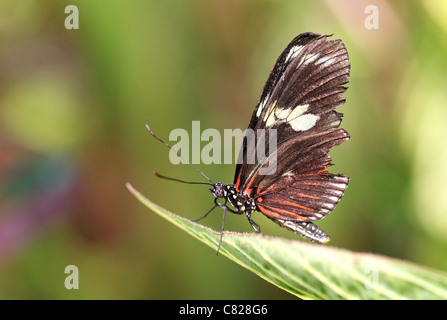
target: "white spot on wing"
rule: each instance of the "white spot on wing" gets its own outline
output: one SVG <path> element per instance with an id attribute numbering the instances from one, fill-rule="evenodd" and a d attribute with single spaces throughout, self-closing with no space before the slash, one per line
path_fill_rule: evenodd
<path id="1" fill-rule="evenodd" d="M 289 177 L 294 176 L 293 171 L 291 170 L 288 171 L 282 174 L 283 177 Z"/>
<path id="2" fill-rule="evenodd" d="M 324 195 L 325 198 L 330 200 L 334 202 L 338 202 L 340 199 L 339 197 L 330 195 Z"/>
<path id="3" fill-rule="evenodd" d="M 304 64 L 308 64 L 312 62 L 318 58 L 320 54 L 321 53 L 314 53 L 316 54 L 311 54 L 307 55 L 305 60 L 304 63 Z"/>
<path id="4" fill-rule="evenodd" d="M 264 116 L 264 121 L 266 121 L 266 125 L 267 127 L 274 123 L 276 120 L 275 113 L 272 111 L 275 109 L 277 102 L 277 100 L 275 100 L 266 112 Z"/>
<path id="5" fill-rule="evenodd" d="M 337 196 L 338 199 L 342 197 L 344 192 L 336 189 L 332 189 L 331 192 L 337 195 L 338 197 Z"/>
<path id="6" fill-rule="evenodd" d="M 329 55 L 325 55 L 327 56 L 324 56 L 318 60 L 315 64 L 321 64 L 325 62 L 331 58 L 331 56 Z"/>
<path id="7" fill-rule="evenodd" d="M 301 52 L 304 47 L 305 46 L 298 45 L 293 47 L 292 47 L 289 52 L 285 60 L 285 62 L 286 62 L 293 59 Z"/>
<path id="8" fill-rule="evenodd" d="M 259 117 L 263 110 L 268 100 L 269 100 L 270 94 L 267 94 L 267 95 L 261 103 L 259 104 L 258 109 L 256 115 L 258 117 Z"/>
<path id="9" fill-rule="evenodd" d="M 339 126 L 341 122 L 341 120 L 336 120 L 330 123 L 329 124 L 328 126 L 330 127 L 334 127 L 335 128 Z"/>
<path id="10" fill-rule="evenodd" d="M 285 60 L 286 63 L 290 58 L 294 51 L 294 48 L 296 47 L 292 47 L 287 56 Z"/>
<path id="11" fill-rule="evenodd" d="M 272 125 L 274 122 L 275 124 L 276 118 L 274 115 L 275 114 L 272 114 L 267 118 L 266 123 L 266 127 L 268 127 Z"/>
<path id="12" fill-rule="evenodd" d="M 297 105 L 294 109 L 290 108 L 284 109 L 276 106 L 277 100 L 269 108 L 269 110 L 265 113 L 264 117 L 264 121 L 266 121 L 267 128 L 276 122 L 279 124 L 285 122 L 286 122 L 296 131 L 304 131 L 309 129 L 314 126 L 320 117 L 312 114 L 302 115 L 309 109 L 309 104 L 303 105 Z"/>
<path id="13" fill-rule="evenodd" d="M 287 117 L 290 112 L 288 109 L 284 109 L 278 108 L 275 110 L 275 116 L 279 119 L 283 120 L 283 119 L 287 118 Z"/>
<path id="14" fill-rule="evenodd" d="M 335 188 L 344 189 L 342 190 L 346 189 L 347 185 L 347 183 L 339 183 L 331 182 L 330 185 L 331 187 Z"/>
<path id="15" fill-rule="evenodd" d="M 335 60 L 335 58 L 333 58 L 328 60 L 321 65 L 324 67 L 326 67 L 332 64 Z"/>
<path id="16" fill-rule="evenodd" d="M 305 131 L 310 129 L 315 126 L 316 122 L 320 119 L 320 116 L 312 114 L 305 114 L 307 115 L 302 115 L 296 118 L 289 122 L 293 130 L 298 131 Z"/>
<path id="17" fill-rule="evenodd" d="M 295 52 L 292 54 L 291 59 L 293 59 L 303 50 L 304 46 L 295 46 Z"/>
<path id="18" fill-rule="evenodd" d="M 297 105 L 290 114 L 287 118 L 288 121 L 291 121 L 296 118 L 300 116 L 308 110 L 309 104 L 305 104 L 307 105 Z"/>

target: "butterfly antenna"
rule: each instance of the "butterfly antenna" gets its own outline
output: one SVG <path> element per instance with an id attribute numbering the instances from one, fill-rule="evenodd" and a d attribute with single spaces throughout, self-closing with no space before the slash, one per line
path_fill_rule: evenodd
<path id="1" fill-rule="evenodd" d="M 176 153 L 176 155 L 186 163 L 188 164 L 201 174 L 204 177 L 212 184 L 214 184 L 212 180 L 206 176 L 203 172 L 184 158 L 168 144 L 160 138 L 151 130 L 150 126 L 146 124 L 146 127 L 150 134 L 154 137 L 161 142 L 172 151 Z M 169 180 L 174 180 L 181 182 L 185 182 L 186 184 L 186 181 L 178 180 L 179 179 L 170 178 L 155 174 L 158 176 L 162 178 L 165 178 Z"/>
<path id="2" fill-rule="evenodd" d="M 189 184 L 194 184 L 209 185 L 213 186 L 213 184 L 212 183 L 200 182 L 192 182 L 179 179 L 175 178 L 168 177 L 160 174 L 158 172 L 154 171 L 153 174 L 159 178 L 160 178 L 173 181 Z"/>

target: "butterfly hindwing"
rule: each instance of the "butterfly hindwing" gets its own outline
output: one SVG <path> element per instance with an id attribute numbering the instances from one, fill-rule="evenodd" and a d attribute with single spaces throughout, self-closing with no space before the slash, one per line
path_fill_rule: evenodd
<path id="1" fill-rule="evenodd" d="M 267 189 L 262 191 L 257 194 L 257 205 L 261 212 L 272 218 L 288 220 L 311 221 L 321 219 L 334 209 L 335 205 L 338 203 L 348 184 L 349 178 L 343 175 L 335 175 L 328 172 L 323 172 L 319 174 L 301 174 L 287 177 L 283 177 Z"/>

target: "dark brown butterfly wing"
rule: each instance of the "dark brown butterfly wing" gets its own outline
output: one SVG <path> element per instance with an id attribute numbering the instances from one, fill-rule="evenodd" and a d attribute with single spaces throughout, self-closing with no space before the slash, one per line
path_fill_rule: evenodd
<path id="1" fill-rule="evenodd" d="M 280 56 L 270 74 L 249 125 L 249 130 L 253 130 L 254 135 L 245 137 L 241 152 L 242 162 L 236 167 L 235 183 L 237 191 L 255 197 L 258 208 L 271 219 L 308 221 L 321 219 L 333 209 L 340 199 L 348 185 L 349 177 L 331 174 L 326 169 L 332 164 L 328 153 L 331 148 L 349 139 L 348 133 L 339 127 L 342 115 L 333 110 L 346 102 L 342 95 L 346 88 L 342 86 L 348 82 L 350 67 L 347 50 L 340 40 L 327 40 L 327 36 L 310 33 L 304 33 L 293 39 Z M 261 146 L 265 149 L 265 157 L 259 157 L 257 152 Z M 271 148 L 270 137 L 275 137 L 276 148 Z M 265 133 L 265 139 L 259 139 Z"/>

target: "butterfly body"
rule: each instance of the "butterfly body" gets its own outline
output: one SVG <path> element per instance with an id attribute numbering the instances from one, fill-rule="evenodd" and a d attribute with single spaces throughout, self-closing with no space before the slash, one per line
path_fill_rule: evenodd
<path id="1" fill-rule="evenodd" d="M 236 189 L 235 185 L 229 184 L 224 185 L 220 182 L 213 184 L 213 189 L 210 189 L 216 200 L 221 198 L 225 199 L 225 203 L 221 204 L 215 201 L 216 205 L 222 207 L 231 212 L 237 214 L 241 215 L 245 215 L 252 226 L 256 232 L 260 232 L 260 228 L 251 218 L 252 212 L 258 210 L 254 199 L 249 195 L 240 192 Z M 228 202 L 234 209 L 227 206 Z"/>

